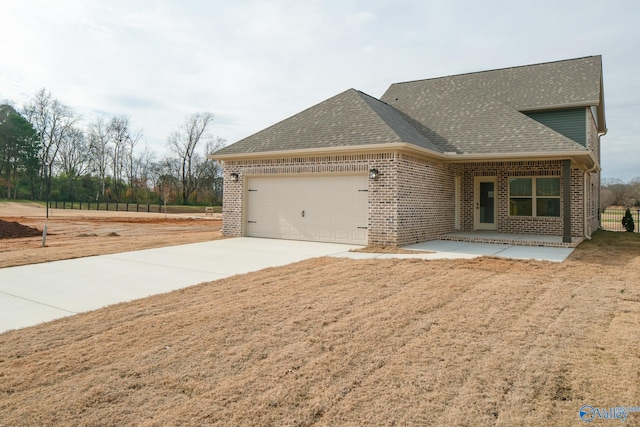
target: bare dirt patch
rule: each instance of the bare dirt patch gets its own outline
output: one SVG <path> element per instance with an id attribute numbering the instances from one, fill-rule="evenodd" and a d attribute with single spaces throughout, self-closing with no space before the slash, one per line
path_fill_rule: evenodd
<path id="1" fill-rule="evenodd" d="M 593 241 L 582 243 L 571 258 L 562 264 L 489 258 L 453 261 L 316 259 L 230 278 L 54 321 L 40 326 L 0 334 L 0 423 L 4 425 L 298 425 L 476 425 L 525 426 L 582 424 L 577 414 L 582 405 L 601 407 L 640 405 L 640 276 L 640 236 L 629 233 L 597 233 Z M 631 413 L 624 425 L 640 425 L 640 413 Z"/>
<path id="2" fill-rule="evenodd" d="M 40 235 L 41 231 L 36 228 L 26 226 L 14 221 L 15 222 L 4 221 L 0 219 L 0 239 L 31 237 Z"/>
<path id="3" fill-rule="evenodd" d="M 96 211 L 50 210 L 49 220 L 45 215 L 45 210 L 41 205 L 4 202 L 0 204 L 0 220 L 5 223 L 17 223 L 19 227 L 38 229 L 32 237 L 0 238 L 0 268 L 82 257 L 154 248 L 182 244 L 208 241 L 222 238 L 220 231 L 221 221 L 210 217 L 195 217 L 191 215 L 167 215 L 161 214 Z M 42 247 L 42 230 L 47 223 L 46 247 Z"/>

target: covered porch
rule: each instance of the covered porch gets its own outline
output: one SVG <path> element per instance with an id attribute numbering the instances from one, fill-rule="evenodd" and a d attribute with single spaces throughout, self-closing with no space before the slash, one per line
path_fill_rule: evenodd
<path id="1" fill-rule="evenodd" d="M 574 248 L 582 241 L 585 234 L 585 214 L 586 208 L 583 170 L 573 166 L 570 159 L 465 163 L 456 177 L 455 212 L 454 232 L 438 236 L 444 240 L 483 243 L 492 243 L 522 246 L 541 246 L 565 248 Z"/>

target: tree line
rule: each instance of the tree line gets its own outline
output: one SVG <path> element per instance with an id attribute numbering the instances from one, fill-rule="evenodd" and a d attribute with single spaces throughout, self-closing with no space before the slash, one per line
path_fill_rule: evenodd
<path id="1" fill-rule="evenodd" d="M 603 209 L 610 206 L 619 206 L 628 208 L 635 207 L 640 208 L 640 177 L 632 180 L 626 183 L 618 179 L 609 179 L 603 180 L 600 195 L 600 204 Z"/>
<path id="2" fill-rule="evenodd" d="M 223 139 L 212 136 L 210 132 L 215 117 L 209 112 L 200 112 L 189 115 L 177 129 L 168 136 L 165 154 L 159 156 L 146 145 L 142 145 L 143 130 L 133 129 L 128 116 L 117 115 L 109 119 L 100 117 L 84 126 L 79 115 L 43 87 L 19 111 L 10 104 L 0 105 L 0 197 L 11 199 L 151 203 L 194 204 L 221 204 L 222 170 L 217 163 L 206 158 L 206 154 L 215 151 L 226 143 Z"/>

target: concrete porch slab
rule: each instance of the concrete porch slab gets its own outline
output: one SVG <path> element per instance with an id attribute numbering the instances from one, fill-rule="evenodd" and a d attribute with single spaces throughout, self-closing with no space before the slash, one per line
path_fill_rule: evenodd
<path id="1" fill-rule="evenodd" d="M 584 239 L 580 237 L 573 237 L 571 243 L 565 243 L 562 236 L 539 235 L 531 234 L 501 233 L 493 231 L 481 231 L 461 232 L 459 231 L 441 236 L 441 240 L 482 243 L 503 244 L 518 246 L 537 246 L 567 248 L 576 248 Z"/>
<path id="2" fill-rule="evenodd" d="M 465 254 L 479 256 L 494 256 L 515 259 L 527 259 L 543 261 L 562 262 L 572 253 L 575 248 L 544 247 L 538 246 L 526 246 L 505 244 L 487 243 L 480 243 L 459 241 L 439 240 L 433 240 L 403 247 L 404 249 L 420 251 L 432 251 L 444 253 Z"/>

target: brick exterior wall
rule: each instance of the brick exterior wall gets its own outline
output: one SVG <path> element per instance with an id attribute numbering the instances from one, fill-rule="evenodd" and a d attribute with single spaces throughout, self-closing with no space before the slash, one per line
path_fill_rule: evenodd
<path id="1" fill-rule="evenodd" d="M 454 166 L 442 165 L 392 152 L 364 155 L 324 156 L 238 161 L 227 161 L 224 165 L 223 219 L 222 232 L 225 236 L 243 236 L 244 184 L 246 177 L 275 174 L 294 176 L 298 174 L 316 174 L 366 173 L 373 168 L 379 169 L 378 180 L 369 180 L 368 223 L 368 244 L 391 245 L 404 245 L 434 239 L 443 234 L 453 231 L 454 211 Z M 239 173 L 239 182 L 231 182 L 230 173 Z"/>
<path id="2" fill-rule="evenodd" d="M 584 218 L 584 192 L 585 188 L 584 183 L 584 172 L 578 169 L 571 169 L 571 237 L 584 237 L 584 231 L 585 227 Z"/>
<path id="3" fill-rule="evenodd" d="M 241 236 L 245 232 L 243 225 L 244 199 L 244 184 L 248 176 L 272 175 L 325 174 L 366 173 L 372 168 L 377 168 L 380 174 L 378 180 L 369 180 L 368 195 L 368 244 L 393 245 L 400 246 L 435 239 L 454 231 L 455 199 L 455 176 L 461 176 L 460 213 L 460 230 L 466 231 L 474 230 L 474 176 L 496 176 L 498 201 L 497 222 L 497 231 L 504 233 L 563 235 L 562 211 L 559 218 L 539 217 L 510 217 L 509 212 L 508 181 L 509 177 L 540 176 L 562 176 L 561 161 L 499 162 L 487 162 L 456 164 L 441 164 L 394 152 L 372 154 L 323 156 L 234 161 L 226 161 L 224 165 L 223 219 L 222 232 L 225 236 Z M 583 215 L 585 207 L 582 196 L 585 185 L 584 173 L 578 169 L 571 169 L 572 237 L 582 237 L 584 229 Z M 590 213 L 595 212 L 595 219 L 590 215 L 588 225 L 593 227 L 597 220 L 597 205 L 591 201 L 586 205 Z M 589 179 L 591 193 L 599 190 L 594 178 Z M 230 173 L 237 173 L 240 177 L 239 182 L 231 182 Z"/>
<path id="4" fill-rule="evenodd" d="M 598 229 L 600 225 L 599 210 L 599 206 L 600 200 L 599 196 L 600 192 L 600 174 L 597 172 L 586 174 L 586 181 L 585 185 L 587 190 L 589 193 L 587 200 L 587 213 L 586 217 L 587 225 L 587 237 L 590 237 L 592 233 Z"/>
<path id="5" fill-rule="evenodd" d="M 436 239 L 443 235 L 454 231 L 455 209 L 455 170 L 459 167 L 452 165 L 443 165 L 408 156 L 400 156 L 398 163 L 398 222 L 398 241 L 401 246 Z"/>
<path id="6" fill-rule="evenodd" d="M 474 184 L 476 176 L 497 176 L 497 192 L 498 196 L 497 211 L 497 232 L 522 234 L 563 235 L 563 217 L 564 213 L 561 205 L 561 217 L 518 217 L 509 215 L 509 177 L 549 177 L 556 176 L 562 178 L 562 168 L 561 161 L 531 161 L 529 162 L 497 162 L 467 163 L 462 165 L 461 231 L 472 231 L 474 227 Z M 572 169 L 571 177 L 572 237 L 582 237 L 584 228 L 583 217 L 582 181 L 583 173 L 578 169 Z M 564 197 L 561 184 L 561 201 Z"/>
<path id="7" fill-rule="evenodd" d="M 244 182 L 244 177 L 241 173 L 241 168 L 229 163 L 225 163 L 223 174 L 223 190 L 222 213 L 223 218 L 221 231 L 223 235 L 236 237 L 242 236 L 243 230 L 243 206 L 244 192 L 243 188 Z M 231 180 L 231 173 L 238 173 L 240 177 L 236 183 Z"/>
<path id="8" fill-rule="evenodd" d="M 294 176 L 299 175 L 360 173 L 367 174 L 371 168 L 377 168 L 380 172 L 380 178 L 375 181 L 369 180 L 369 196 L 368 209 L 369 213 L 368 238 L 370 243 L 385 244 L 397 244 L 397 201 L 393 199 L 392 195 L 397 185 L 395 164 L 396 153 L 376 153 L 376 154 L 321 156 L 234 161 L 225 161 L 224 168 L 223 216 L 222 233 L 226 236 L 242 236 L 245 232 L 243 224 L 244 200 L 245 202 L 244 185 L 248 176 L 281 175 Z M 240 175 L 240 182 L 233 182 L 229 179 L 232 172 Z"/>

